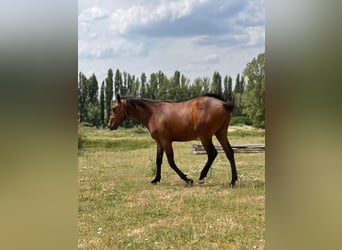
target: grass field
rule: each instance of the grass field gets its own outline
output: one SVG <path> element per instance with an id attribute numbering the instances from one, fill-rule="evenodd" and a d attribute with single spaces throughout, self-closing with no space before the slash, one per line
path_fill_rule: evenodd
<path id="1" fill-rule="evenodd" d="M 79 173 L 79 211 L 78 215 L 79 231 L 78 249 L 263 249 L 265 244 L 264 238 L 265 228 L 265 153 L 236 153 L 235 156 L 239 180 L 236 188 L 232 189 L 229 185 L 231 174 L 229 163 L 224 154 L 220 153 L 214 162 L 204 185 L 200 187 L 197 183 L 200 172 L 206 161 L 206 155 L 192 155 L 191 145 L 195 142 L 174 143 L 175 162 L 182 171 L 195 181 L 193 187 L 188 187 L 169 166 L 165 155 L 162 167 L 162 179 L 158 185 L 151 185 L 150 181 L 154 178 L 156 146 L 146 129 L 140 128 L 127 130 L 121 129 L 114 131 L 83 128 L 84 141 L 78 157 Z M 231 144 L 264 143 L 264 130 L 257 130 L 250 127 L 236 127 L 229 127 L 229 137 Z"/>

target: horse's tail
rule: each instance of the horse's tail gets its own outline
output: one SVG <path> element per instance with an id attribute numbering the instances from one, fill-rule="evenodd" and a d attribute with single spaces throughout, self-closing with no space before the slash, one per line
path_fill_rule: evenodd
<path id="1" fill-rule="evenodd" d="M 231 94 L 226 102 L 225 102 L 224 106 L 226 110 L 232 112 L 235 106 L 235 103 L 234 96 Z"/>

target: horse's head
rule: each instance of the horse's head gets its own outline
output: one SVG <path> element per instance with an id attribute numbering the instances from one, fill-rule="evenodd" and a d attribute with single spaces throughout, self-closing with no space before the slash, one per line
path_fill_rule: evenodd
<path id="1" fill-rule="evenodd" d="M 117 101 L 114 105 L 109 119 L 108 126 L 111 129 L 109 130 L 114 130 L 126 119 L 128 115 L 127 114 L 123 103 L 121 100 L 120 96 L 117 94 Z"/>

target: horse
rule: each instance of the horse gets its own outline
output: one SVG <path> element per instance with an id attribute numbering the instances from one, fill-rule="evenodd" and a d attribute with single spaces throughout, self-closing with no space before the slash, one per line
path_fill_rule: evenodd
<path id="1" fill-rule="evenodd" d="M 129 116 L 133 117 L 149 130 L 151 137 L 157 142 L 156 169 L 156 176 L 150 183 L 157 184 L 161 179 L 161 168 L 164 152 L 166 153 L 168 162 L 170 166 L 188 186 L 193 186 L 193 180 L 189 178 L 179 169 L 175 163 L 172 142 L 177 141 L 190 141 L 199 138 L 207 153 L 207 161 L 200 174 L 199 180 L 198 184 L 204 184 L 208 172 L 217 155 L 217 151 L 212 142 L 212 137 L 214 134 L 222 146 L 226 156 L 230 162 L 232 178 L 230 184 L 233 188 L 238 179 L 233 150 L 227 138 L 227 132 L 230 121 L 231 114 L 234 107 L 234 101 L 231 97 L 226 102 L 222 97 L 212 94 L 208 94 L 183 102 L 156 101 L 141 98 L 127 97 L 121 97 L 118 93 L 116 96 L 116 102 L 113 106 L 109 119 L 108 126 L 110 130 L 114 130 Z"/>

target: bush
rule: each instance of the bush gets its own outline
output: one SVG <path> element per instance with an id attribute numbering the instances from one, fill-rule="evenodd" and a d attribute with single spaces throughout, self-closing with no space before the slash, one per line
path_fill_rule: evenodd
<path id="1" fill-rule="evenodd" d="M 249 117 L 245 116 L 232 116 L 231 118 L 230 125 L 252 125 L 252 123 Z"/>

